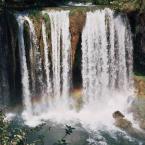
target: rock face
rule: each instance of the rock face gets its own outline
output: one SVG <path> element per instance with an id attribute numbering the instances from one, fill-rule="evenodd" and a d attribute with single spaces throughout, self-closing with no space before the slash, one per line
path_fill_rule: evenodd
<path id="1" fill-rule="evenodd" d="M 71 37 L 72 53 L 72 62 L 74 62 L 76 51 L 77 47 L 78 47 L 81 35 L 82 30 L 85 23 L 86 17 L 85 13 L 84 13 L 81 11 L 74 11 L 76 12 L 72 12 L 74 13 L 70 15 L 70 27 Z"/>
<path id="2" fill-rule="evenodd" d="M 1 104 L 5 104 L 6 101 L 7 103 L 9 96 L 9 88 L 8 83 L 9 85 L 8 74 L 8 63 L 9 65 L 8 58 L 8 44 L 6 32 L 7 31 L 6 22 L 4 18 L 4 13 L 0 13 L 0 106 L 1 108 Z M 2 70 L 4 71 L 1 71 Z M 4 96 L 6 97 L 3 97 Z"/>
<path id="3" fill-rule="evenodd" d="M 144 62 L 145 58 L 145 12 L 140 13 L 138 12 L 130 12 L 132 13 L 128 13 L 128 17 L 130 22 L 132 31 L 133 33 L 134 49 L 134 71 L 139 73 L 141 74 L 145 74 L 144 70 L 145 64 L 145 60 Z"/>

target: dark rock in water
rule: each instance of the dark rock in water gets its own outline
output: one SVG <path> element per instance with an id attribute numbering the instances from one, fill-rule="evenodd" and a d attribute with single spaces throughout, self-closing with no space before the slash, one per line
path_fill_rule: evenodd
<path id="1" fill-rule="evenodd" d="M 122 129 L 126 129 L 132 127 L 132 123 L 123 117 L 126 117 L 119 111 L 117 111 L 113 113 L 113 117 L 115 120 L 115 126 L 116 126 Z"/>
<path id="2" fill-rule="evenodd" d="M 126 117 L 119 111 L 115 111 L 113 114 L 113 118 L 119 118 L 117 117 L 121 118 L 119 117 L 123 118 Z"/>

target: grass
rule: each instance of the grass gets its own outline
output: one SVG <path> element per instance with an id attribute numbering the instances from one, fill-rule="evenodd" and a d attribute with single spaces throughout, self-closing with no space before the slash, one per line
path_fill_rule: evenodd
<path id="1" fill-rule="evenodd" d="M 138 80 L 143 80 L 145 83 L 145 74 L 137 72 L 134 72 L 134 77 Z"/>

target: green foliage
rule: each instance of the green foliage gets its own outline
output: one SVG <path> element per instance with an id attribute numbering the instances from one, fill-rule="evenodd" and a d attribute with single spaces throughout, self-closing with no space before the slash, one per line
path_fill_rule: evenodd
<path id="1" fill-rule="evenodd" d="M 143 0 L 133 0 L 133 2 L 137 9 L 139 9 L 141 13 L 144 12 L 145 12 L 145 1 Z"/>
<path id="2" fill-rule="evenodd" d="M 19 145 L 24 139 L 25 141 L 25 135 L 26 137 L 25 131 L 24 133 L 22 129 L 15 128 L 11 128 L 11 126 L 9 122 L 5 120 L 5 116 L 2 110 L 0 110 L 0 144 L 3 145 L 10 145 L 8 144 L 15 145 Z"/>
<path id="3" fill-rule="evenodd" d="M 0 110 L 0 145 L 36 145 L 40 144 L 42 145 L 44 144 L 43 140 L 44 136 L 42 135 L 39 136 L 38 139 L 36 139 L 30 143 L 28 143 L 28 139 L 31 134 L 39 132 L 45 124 L 42 124 L 34 128 L 30 128 L 26 126 L 22 127 L 23 126 L 18 126 L 14 125 L 12 121 L 8 121 L 5 119 L 6 117 L 2 110 Z M 72 128 L 71 126 L 66 125 L 65 134 L 61 139 L 57 141 L 58 142 L 53 145 L 68 145 L 68 142 L 66 140 L 67 136 L 71 135 L 74 132 L 72 131 L 76 128 Z"/>
<path id="4" fill-rule="evenodd" d="M 124 10 L 125 9 L 129 11 L 137 11 L 135 10 L 142 12 L 145 10 L 145 1 L 143 0 L 114 0 L 110 3 L 113 5 L 114 9 L 120 10 Z"/>
<path id="5" fill-rule="evenodd" d="M 95 4 L 104 5 L 109 5 L 111 1 L 112 0 L 93 0 L 91 1 Z"/>
<path id="6" fill-rule="evenodd" d="M 66 135 L 64 136 L 71 135 L 69 134 L 73 133 L 73 130 L 76 129 L 71 127 L 71 126 L 66 125 L 65 133 Z"/>
<path id="7" fill-rule="evenodd" d="M 37 21 L 39 21 L 42 15 L 40 11 L 36 9 L 34 10 L 29 11 L 29 16 L 33 21 L 33 19 Z"/>
<path id="8" fill-rule="evenodd" d="M 14 1 L 16 0 L 11 0 L 11 3 L 8 2 L 10 1 L 3 1 L 4 5 L 6 4 L 7 6 L 7 3 L 11 5 L 17 5 L 17 4 L 22 7 L 21 4 L 25 6 L 24 7 L 27 5 L 28 6 L 30 5 L 31 7 L 35 6 L 35 10 L 37 8 L 48 6 L 56 6 L 60 4 L 65 4 L 71 1 L 76 2 L 81 2 L 83 3 L 90 2 L 97 5 L 102 5 L 113 6 L 114 9 L 121 11 L 123 10 L 134 11 L 138 10 L 140 12 L 144 12 L 145 10 L 145 0 L 30 0 L 32 1 L 26 0 L 21 0 L 18 2 Z"/>
<path id="9" fill-rule="evenodd" d="M 10 122 L 5 119 L 5 115 L 1 109 L 0 111 L 0 145 L 36 145 L 36 144 L 41 142 L 42 144 L 42 138 L 41 138 L 37 140 L 35 140 L 30 144 L 27 143 L 27 139 L 28 135 L 35 131 L 41 130 L 40 129 L 41 126 L 33 129 L 31 128 L 16 126 L 13 125 L 13 122 Z"/>
<path id="10" fill-rule="evenodd" d="M 135 72 L 134 75 L 134 77 L 138 80 L 143 80 L 145 83 L 145 74 L 143 74 Z"/>
<path id="11" fill-rule="evenodd" d="M 69 144 L 66 140 L 67 136 L 72 134 L 74 129 L 76 129 L 71 127 L 71 126 L 66 125 L 65 133 L 64 138 L 63 136 L 60 140 L 59 139 L 57 143 L 54 143 L 54 145 L 68 145 Z"/>

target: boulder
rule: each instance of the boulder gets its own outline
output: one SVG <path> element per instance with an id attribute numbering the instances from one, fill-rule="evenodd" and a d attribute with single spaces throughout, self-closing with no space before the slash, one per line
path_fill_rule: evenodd
<path id="1" fill-rule="evenodd" d="M 115 120 L 115 126 L 121 129 L 130 135 L 130 136 L 143 140 L 145 136 L 145 133 L 142 131 L 138 129 L 133 127 L 131 122 L 125 118 L 125 117 L 120 111 L 116 111 L 113 113 L 113 117 Z M 142 125 L 144 124 L 145 123 L 144 121 L 144 123 Z"/>
<path id="2" fill-rule="evenodd" d="M 127 129 L 132 127 L 132 123 L 126 119 L 125 120 L 125 116 L 119 111 L 117 111 L 113 113 L 113 117 L 115 120 L 115 126 L 116 126 L 122 129 Z"/>
<path id="3" fill-rule="evenodd" d="M 115 111 L 113 114 L 113 118 L 115 118 L 115 119 L 119 117 L 120 118 L 124 118 L 125 116 L 119 111 Z"/>

